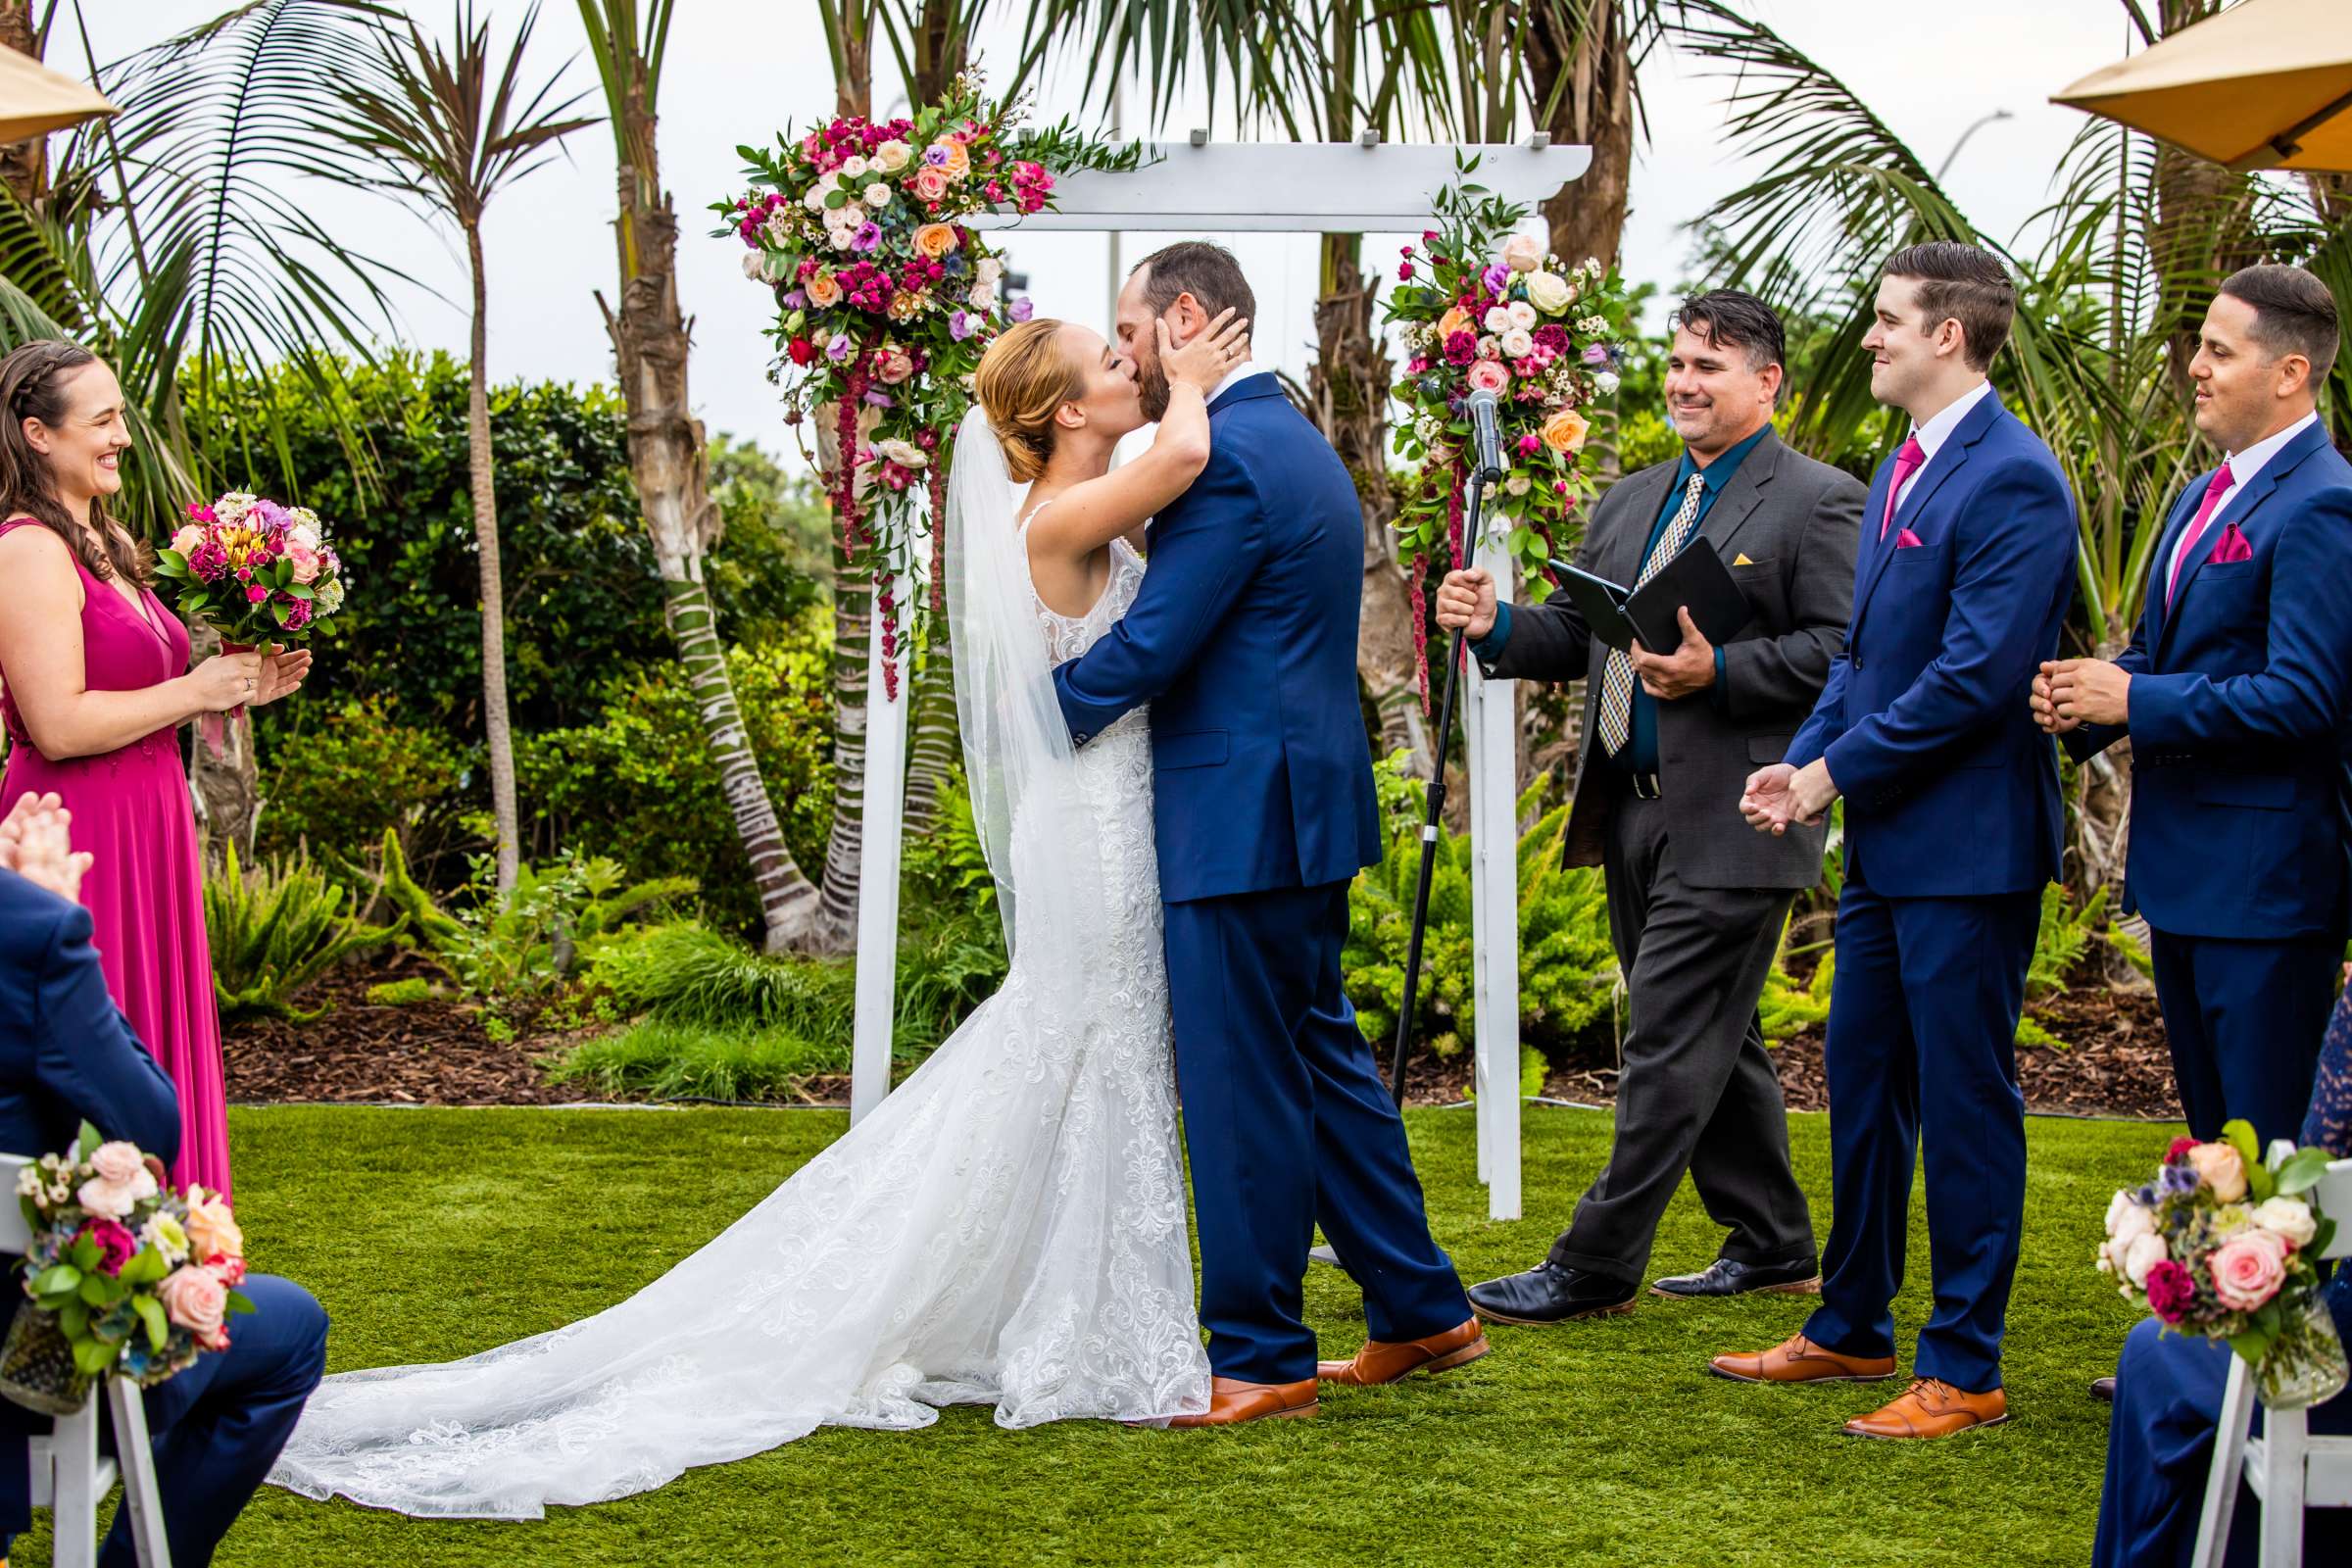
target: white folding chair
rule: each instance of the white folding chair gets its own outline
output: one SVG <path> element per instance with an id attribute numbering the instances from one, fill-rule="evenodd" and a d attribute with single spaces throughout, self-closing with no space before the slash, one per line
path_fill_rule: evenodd
<path id="1" fill-rule="evenodd" d="M 2222 1568 L 2241 1475 L 2261 1503 L 2260 1568 L 2299 1568 L 2306 1508 L 2352 1507 L 2352 1437 L 2311 1437 L 2304 1410 L 2268 1410 L 2262 1439 L 2250 1436 L 2257 1399 L 2246 1362 L 2233 1355 L 2220 1415 L 2215 1447 L 2192 1563 L 2199 1568 Z M 2337 1230 L 2324 1255 L 2340 1261 L 2352 1255 L 2352 1158 L 2331 1162 L 2316 1193 L 2321 1210 L 2336 1220 Z"/>
<path id="2" fill-rule="evenodd" d="M 110 1374 L 102 1379 L 78 1413 L 54 1419 L 51 1435 L 27 1439 L 31 1505 L 52 1507 L 55 1568 L 94 1568 L 98 1547 L 96 1508 L 119 1477 L 122 1481 L 137 1557 L 143 1568 L 170 1568 L 170 1556 L 140 1389 L 132 1382 Z M 33 1161 L 23 1155 L 0 1154 L 0 1253 L 21 1256 L 30 1246 L 30 1235 L 14 1193 L 19 1170 Z M 111 1459 L 99 1453 L 100 1406 L 112 1413 L 118 1453 Z M 17 1289 L 13 1280 L 0 1280 L 0 1288 Z"/>

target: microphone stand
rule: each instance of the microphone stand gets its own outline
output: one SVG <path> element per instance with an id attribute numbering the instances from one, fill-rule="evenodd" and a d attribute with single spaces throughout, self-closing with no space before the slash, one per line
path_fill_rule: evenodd
<path id="1" fill-rule="evenodd" d="M 1427 787 L 1427 811 L 1421 835 L 1421 855 L 1401 1001 L 1391 1063 L 1393 1103 L 1401 1111 L 1405 1096 L 1405 1069 L 1413 1034 L 1417 994 L 1440 826 L 1446 796 L 1446 771 L 1466 639 L 1466 626 L 1455 630 L 1450 642 L 1436 737 L 1433 775 Z M 1485 490 L 1503 471 L 1498 462 L 1489 459 L 1474 464 L 1469 479 L 1465 538 L 1475 543 L 1479 536 Z"/>

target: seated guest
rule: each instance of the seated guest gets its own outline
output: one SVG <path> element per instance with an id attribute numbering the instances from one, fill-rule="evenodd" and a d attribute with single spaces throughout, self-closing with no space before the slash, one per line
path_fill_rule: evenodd
<path id="1" fill-rule="evenodd" d="M 2171 1568 L 2188 1562 L 2197 1533 L 2231 1352 L 2227 1345 L 2176 1334 L 2160 1336 L 2158 1319 L 2149 1318 L 2132 1331 L 2120 1359 L 2094 1556 L 2098 1568 Z M 2352 994 L 2336 1004 L 2299 1143 L 2327 1148 L 2337 1157 L 2352 1156 Z M 2352 1509 L 2316 1509 L 2305 1516 L 2306 1561 L 2352 1562 Z M 2258 1558 L 2258 1513 L 2250 1493 L 2242 1491 L 2232 1518 L 2228 1563 L 2251 1566 Z M 2352 1392 L 2311 1408 L 2307 1415 L 2313 1434 L 2352 1435 Z M 2339 1333 L 2352 1344 L 2352 1271 L 2339 1266 L 2326 1296 Z"/>
<path id="2" fill-rule="evenodd" d="M 109 997 L 88 915 L 75 900 L 90 856 L 73 854 L 57 796 L 27 796 L 0 823 L 0 1151 L 25 1155 L 65 1151 L 83 1122 L 170 1162 L 177 1152 L 181 1119 L 172 1082 L 138 1042 Z M 252 1274 L 241 1287 L 258 1311 L 231 1320 L 229 1349 L 200 1355 L 192 1366 L 144 1395 L 171 1555 L 181 1568 L 201 1568 L 270 1469 L 323 1371 L 327 1317 L 308 1293 L 284 1279 Z M 0 1400 L 0 1547 L 29 1523 L 25 1437 L 46 1430 L 44 1418 Z M 119 1511 L 99 1559 L 106 1568 L 128 1568 L 136 1561 L 126 1510 Z M 13 1270 L 0 1285 L 0 1334 L 24 1299 Z"/>

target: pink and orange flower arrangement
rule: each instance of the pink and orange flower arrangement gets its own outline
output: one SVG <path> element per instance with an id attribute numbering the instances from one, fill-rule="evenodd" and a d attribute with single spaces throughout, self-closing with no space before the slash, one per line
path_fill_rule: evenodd
<path id="1" fill-rule="evenodd" d="M 713 207 L 745 248 L 745 275 L 776 290 L 780 314 L 769 333 L 779 351 L 770 375 L 785 387 L 789 423 L 826 413 L 843 460 L 827 466 L 828 488 L 847 553 L 875 570 L 885 652 L 895 652 L 901 622 L 891 583 L 913 568 L 917 496 L 927 496 L 934 527 L 944 516 L 946 450 L 970 404 L 973 373 L 986 347 L 1008 323 L 1029 318 L 1028 301 L 1008 298 L 1004 262 L 971 225 L 981 214 L 1033 215 L 1051 205 L 1059 172 L 1134 167 L 1138 153 L 1082 137 L 1067 121 L 1038 132 L 1020 129 L 1026 104 L 990 101 L 977 74 L 965 74 L 940 102 L 887 122 L 841 116 L 798 137 L 781 135 L 777 152 L 743 147 L 754 191 Z M 933 550 L 935 598 L 943 550 Z M 895 662 L 885 669 L 895 699 Z"/>
<path id="2" fill-rule="evenodd" d="M 18 1372 L 23 1343 L 38 1335 L 57 1335 L 70 1349 L 74 1386 L 38 1391 L 76 1409 L 91 1378 L 115 1371 L 145 1387 L 159 1384 L 191 1364 L 201 1352 L 222 1350 L 230 1344 L 226 1316 L 255 1310 L 238 1289 L 246 1274 L 243 1236 L 224 1198 L 196 1186 L 175 1194 L 166 1183 L 163 1163 L 125 1141 L 105 1141 L 85 1122 L 74 1152 L 43 1156 L 20 1169 L 17 1193 L 33 1240 L 21 1266 L 28 1306 L 20 1308 L 9 1335 L 8 1370 Z M 0 1383 L 10 1396 L 26 1403 L 21 1376 Z"/>
<path id="3" fill-rule="evenodd" d="M 1466 401 L 1477 389 L 1495 392 L 1507 476 L 1485 497 L 1481 529 L 1506 541 L 1537 602 L 1551 591 L 1546 560 L 1570 553 L 1575 509 L 1593 487 L 1585 458 L 1592 409 L 1617 390 L 1621 344 L 1630 331 L 1628 301 L 1618 277 L 1594 259 L 1570 267 L 1529 234 L 1514 231 L 1528 214 L 1468 181 L 1475 159 L 1436 201 L 1432 227 L 1401 251 L 1385 319 L 1397 327 L 1408 360 L 1396 391 L 1405 410 L 1396 424 L 1395 447 L 1419 468 L 1396 521 L 1413 584 L 1417 639 L 1426 633 L 1421 588 L 1432 557 L 1464 565 L 1478 543 L 1463 537 L 1472 435 Z"/>
<path id="4" fill-rule="evenodd" d="M 176 607 L 183 615 L 202 615 L 231 646 L 254 647 L 299 641 L 339 611 L 345 598 L 340 558 L 328 542 L 326 526 L 308 508 L 289 508 L 246 492 L 229 492 L 208 504 L 189 504 L 186 521 L 158 555 L 157 576 L 177 583 Z"/>
<path id="5" fill-rule="evenodd" d="M 2345 1351 L 2323 1300 L 2319 1261 L 2336 1223 L 2319 1211 L 2312 1194 L 2330 1161 L 2327 1152 L 2277 1141 L 2263 1158 L 2248 1122 L 2228 1122 L 2218 1143 L 2175 1139 L 2150 1184 L 2114 1193 L 2096 1264 L 2128 1299 L 2144 1306 L 2171 1329 L 2228 1343 L 2252 1367 L 2263 1401 L 2278 1407 L 2303 1407 L 2333 1396 L 2348 1381 Z"/>

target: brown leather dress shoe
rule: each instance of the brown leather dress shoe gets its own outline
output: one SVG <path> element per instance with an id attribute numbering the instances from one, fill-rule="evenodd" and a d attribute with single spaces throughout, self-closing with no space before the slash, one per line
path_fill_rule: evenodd
<path id="1" fill-rule="evenodd" d="M 1351 1360 L 1319 1362 L 1317 1375 L 1320 1382 L 1353 1386 L 1391 1384 L 1417 1370 L 1436 1372 L 1463 1365 L 1488 1353 L 1491 1348 L 1476 1317 L 1454 1328 L 1420 1340 L 1398 1344 L 1369 1340 Z"/>
<path id="2" fill-rule="evenodd" d="M 1866 1438 L 1900 1440 L 1946 1437 L 1976 1427 L 1996 1424 L 2007 1419 L 2004 1391 L 1997 1389 L 1982 1394 L 1968 1393 L 1933 1378 L 1916 1378 L 1904 1394 L 1878 1411 L 1846 1422 L 1841 1430 L 1847 1435 Z"/>
<path id="3" fill-rule="evenodd" d="M 1834 1381 L 1872 1381 L 1894 1377 L 1896 1368 L 1894 1357 L 1858 1357 L 1833 1351 L 1812 1343 L 1801 1333 L 1764 1351 L 1722 1354 L 1711 1359 L 1710 1369 L 1718 1375 L 1741 1382 L 1803 1383 Z"/>
<path id="4" fill-rule="evenodd" d="M 1267 1418 L 1289 1419 L 1313 1417 L 1318 1413 L 1317 1385 L 1311 1380 L 1286 1384 L 1262 1384 L 1219 1377 L 1212 1378 L 1211 1408 L 1200 1414 L 1175 1416 L 1168 1424 L 1174 1429 L 1234 1424 Z"/>

